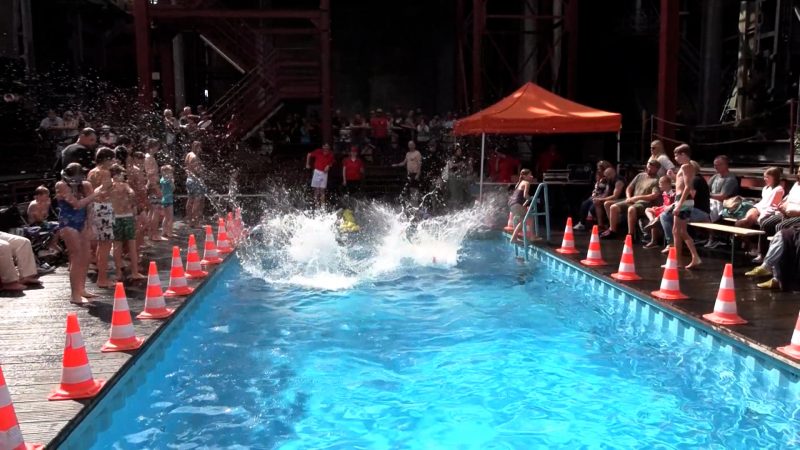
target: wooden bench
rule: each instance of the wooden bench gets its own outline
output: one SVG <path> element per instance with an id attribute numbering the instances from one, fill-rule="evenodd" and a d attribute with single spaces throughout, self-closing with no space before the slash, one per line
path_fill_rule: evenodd
<path id="1" fill-rule="evenodd" d="M 741 236 L 745 237 L 758 236 L 766 234 L 763 230 L 754 229 L 711 223 L 689 223 L 690 226 L 715 231 L 727 233 L 731 236 L 731 263 L 734 259 L 735 245 L 735 240 L 736 236 Z"/>

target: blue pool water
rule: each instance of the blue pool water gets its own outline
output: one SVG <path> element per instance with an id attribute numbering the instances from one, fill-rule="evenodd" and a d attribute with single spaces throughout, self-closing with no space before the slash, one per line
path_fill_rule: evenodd
<path id="1" fill-rule="evenodd" d="M 653 332 L 616 306 L 617 299 L 590 294 L 586 286 L 574 285 L 540 263 L 522 264 L 514 259 L 512 250 L 495 240 L 467 240 L 456 267 L 421 266 L 407 261 L 378 280 L 364 281 L 350 289 L 328 292 L 266 282 L 243 271 L 238 262 L 230 262 L 201 295 L 182 328 L 117 407 L 90 447 L 98 449 L 127 448 L 379 449 L 686 448 L 784 448 L 800 446 L 800 408 L 786 388 L 762 386 L 740 357 L 701 343 L 686 343 L 664 332 Z"/>

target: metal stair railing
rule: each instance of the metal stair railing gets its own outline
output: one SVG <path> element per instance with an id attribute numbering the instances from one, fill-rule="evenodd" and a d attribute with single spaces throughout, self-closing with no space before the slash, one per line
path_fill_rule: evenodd
<path id="1" fill-rule="evenodd" d="M 539 237 L 539 217 L 544 216 L 545 220 L 546 236 L 546 240 L 550 242 L 551 234 L 548 184 L 545 182 L 540 182 L 537 187 L 527 211 L 522 221 L 522 237 L 525 260 L 528 260 L 529 246 L 527 235 L 527 219 L 533 218 L 534 235 Z M 544 196 L 544 206 L 543 211 L 539 211 L 539 199 Z M 515 246 L 515 252 L 518 257 L 519 246 Z M 513 231 L 511 238 L 513 241 Z"/>

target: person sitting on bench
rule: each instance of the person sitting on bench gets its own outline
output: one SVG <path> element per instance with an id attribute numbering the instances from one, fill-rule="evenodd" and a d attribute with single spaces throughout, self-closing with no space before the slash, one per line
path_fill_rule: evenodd
<path id="1" fill-rule="evenodd" d="M 784 228 L 776 234 L 771 242 L 761 265 L 744 274 L 748 277 L 772 276 L 770 280 L 757 284 L 758 288 L 767 289 L 800 290 L 800 226 L 792 226 Z"/>
<path id="2" fill-rule="evenodd" d="M 772 215 L 767 217 L 759 222 L 759 228 L 767 233 L 761 236 L 759 243 L 759 256 L 753 261 L 757 263 L 761 262 L 767 251 L 767 242 L 766 238 L 779 232 L 783 229 L 800 223 L 800 173 L 798 173 L 796 180 L 789 192 L 777 206 L 777 211 Z"/>
<path id="3" fill-rule="evenodd" d="M 610 228 L 601 234 L 600 238 L 613 238 L 617 235 L 622 214 L 627 214 L 628 232 L 633 235 L 635 234 L 638 220 L 645 217 L 645 210 L 656 202 L 661 195 L 659 187 L 657 174 L 661 164 L 656 160 L 650 159 L 647 164 L 645 171 L 636 175 L 626 189 L 626 199 L 619 201 L 610 200 L 605 202 L 605 208 L 609 218 Z"/>

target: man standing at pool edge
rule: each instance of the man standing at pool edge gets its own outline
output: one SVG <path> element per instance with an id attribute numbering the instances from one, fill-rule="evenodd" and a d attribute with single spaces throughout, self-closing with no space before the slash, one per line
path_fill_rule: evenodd
<path id="1" fill-rule="evenodd" d="M 310 160 L 314 158 L 314 169 L 311 182 L 311 186 L 314 191 L 314 196 L 315 206 L 320 207 L 325 207 L 325 196 L 329 171 L 333 164 L 334 160 L 334 156 L 330 149 L 329 144 L 325 143 L 321 148 L 308 153 L 306 161 L 306 169 L 311 169 Z"/>

